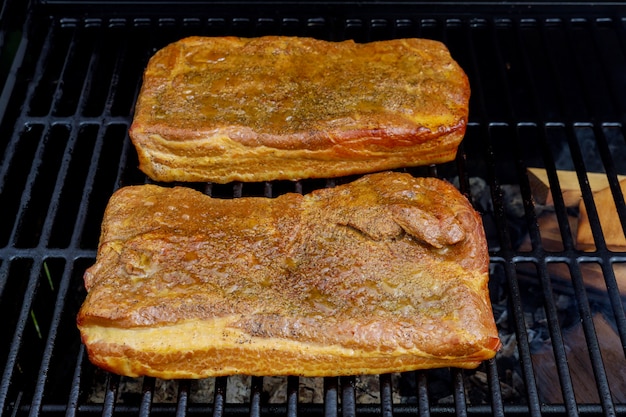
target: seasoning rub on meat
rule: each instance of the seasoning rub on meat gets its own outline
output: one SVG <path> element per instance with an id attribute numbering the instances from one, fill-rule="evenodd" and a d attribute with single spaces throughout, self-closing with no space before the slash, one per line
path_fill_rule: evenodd
<path id="1" fill-rule="evenodd" d="M 153 56 L 146 68 L 130 134 L 138 153 L 140 168 L 153 179 L 159 181 L 209 181 L 218 183 L 285 179 L 324 178 L 375 172 L 402 167 L 434 164 L 453 160 L 466 129 L 470 89 L 467 77 L 443 43 L 424 39 L 399 39 L 366 43 L 322 41 L 310 38 L 268 36 L 256 38 L 217 37 L 190 37 L 168 45 Z"/>
<path id="2" fill-rule="evenodd" d="M 88 295 L 78 315 L 78 325 L 91 362 L 103 368 L 127 376 L 149 375 L 164 378 L 199 378 L 229 374 L 317 376 L 380 373 L 449 366 L 471 368 L 494 356 L 500 345 L 488 293 L 488 252 L 481 220 L 464 196 L 448 183 L 434 178 L 415 178 L 408 174 L 389 172 L 367 175 L 351 183 L 302 195 L 292 193 L 273 198 L 250 197 L 219 200 L 185 187 L 129 186 L 114 193 L 106 210 L 96 262 L 84 275 Z"/>

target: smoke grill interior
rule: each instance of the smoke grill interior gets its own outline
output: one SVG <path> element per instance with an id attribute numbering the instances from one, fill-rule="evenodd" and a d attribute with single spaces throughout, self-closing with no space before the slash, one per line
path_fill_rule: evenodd
<path id="1" fill-rule="evenodd" d="M 626 9 L 623 4 L 489 3 L 291 3 L 287 2 L 243 4 L 189 2 L 173 7 L 164 3 L 32 2 L 9 1 L 4 4 L 0 24 L 0 208 L 0 372 L 0 409 L 3 415 L 179 415 L 252 416 L 459 415 L 617 415 L 626 413 L 626 325 L 622 294 L 626 294 L 626 253 L 605 244 L 588 178 L 590 172 L 604 173 L 624 230 L 626 207 L 617 177 L 626 173 Z M 132 379 L 109 375 L 88 363 L 74 320 L 84 296 L 82 273 L 94 260 L 103 210 L 111 193 L 121 186 L 149 182 L 141 172 L 127 134 L 144 66 L 157 48 L 191 34 L 253 36 L 276 34 L 365 41 L 404 37 L 422 37 L 442 40 L 469 76 L 472 89 L 470 123 L 456 162 L 408 170 L 412 174 L 436 176 L 457 183 L 483 215 L 491 253 L 491 298 L 504 347 L 497 357 L 473 371 L 448 369 L 364 378 L 220 378 L 201 381 L 162 381 L 151 378 Z M 226 198 L 252 195 L 273 197 L 286 192 L 306 192 L 353 179 L 343 179 L 221 185 L 189 184 L 211 195 Z M 592 225 L 595 247 L 585 252 L 576 249 L 575 228 L 576 209 L 565 206 L 557 169 L 575 172 Z M 527 171 L 532 166 L 546 169 L 554 198 L 554 208 L 536 203 Z M 545 218 L 553 218 L 549 230 Z"/>

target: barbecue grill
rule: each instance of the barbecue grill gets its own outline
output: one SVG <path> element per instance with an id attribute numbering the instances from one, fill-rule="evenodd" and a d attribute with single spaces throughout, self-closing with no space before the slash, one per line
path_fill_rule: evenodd
<path id="1" fill-rule="evenodd" d="M 622 227 L 626 231 L 626 205 L 618 177 L 626 173 L 626 3 L 482 2 L 294 2 L 125 1 L 6 1 L 0 12 L 0 278 L 0 408 L 2 415 L 212 415 L 218 417 L 262 416 L 355 416 L 626 415 L 626 319 L 624 311 L 626 249 L 607 244 L 589 175 L 599 173 L 606 182 Z M 223 377 L 198 381 L 163 381 L 152 378 L 131 379 L 105 373 L 89 363 L 74 323 L 84 295 L 82 272 L 94 262 L 104 207 L 113 191 L 122 186 L 149 182 L 141 172 L 127 134 L 146 61 L 160 47 L 188 35 L 260 36 L 270 34 L 309 36 L 329 40 L 353 39 L 359 42 L 404 37 L 424 37 L 443 41 L 469 76 L 472 90 L 467 134 L 454 163 L 406 170 L 416 175 L 436 176 L 456 183 L 483 215 L 491 256 L 491 299 L 504 347 L 497 357 L 474 370 L 445 369 L 385 375 L 332 378 L 273 378 Z M 287 192 L 306 192 L 349 180 L 337 179 L 249 184 L 188 184 L 215 197 L 274 196 Z M 576 240 L 577 207 L 567 206 L 561 170 L 573 174 L 590 221 L 594 245 L 582 251 Z M 553 204 L 539 203 L 528 168 L 544 169 Z"/>

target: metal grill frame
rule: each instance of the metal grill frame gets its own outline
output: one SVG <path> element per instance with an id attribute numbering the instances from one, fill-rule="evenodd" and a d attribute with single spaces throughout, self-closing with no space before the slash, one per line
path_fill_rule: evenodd
<path id="1" fill-rule="evenodd" d="M 577 140 L 581 129 L 592 132 L 624 227 L 626 223 L 626 207 L 617 178 L 618 170 L 606 134 L 616 130 L 623 139 L 626 112 L 626 38 L 626 7 L 616 2 L 601 7 L 544 3 L 499 5 L 462 3 L 434 4 L 405 2 L 392 5 L 309 4 L 219 5 L 209 10 L 158 8 L 148 14 L 142 8 L 123 8 L 113 15 L 104 8 L 58 6 L 55 1 L 21 10 L 18 2 L 9 2 L 2 17 L 0 54 L 9 62 L 0 100 L 0 204 L 9 219 L 0 231 L 0 312 L 10 317 L 0 328 L 11 340 L 0 342 L 0 409 L 3 415 L 120 415 L 211 414 L 217 417 L 250 415 L 333 416 L 375 415 L 384 417 L 419 415 L 626 415 L 626 404 L 614 402 L 597 335 L 581 263 L 595 263 L 601 268 L 613 317 L 622 346 L 626 348 L 626 320 L 613 265 L 626 262 L 626 254 L 607 250 L 586 175 L 585 155 Z M 354 378 L 325 378 L 323 404 L 304 404 L 298 401 L 298 378 L 289 377 L 285 404 L 266 404 L 262 399 L 262 378 L 252 378 L 249 404 L 226 404 L 227 378 L 216 378 L 213 403 L 191 404 L 189 381 L 178 381 L 178 396 L 175 404 L 153 404 L 155 379 L 145 377 L 139 401 L 123 404 L 118 401 L 120 377 L 108 374 L 103 403 L 89 404 L 83 400 L 94 372 L 71 321 L 85 292 L 80 286 L 82 272 L 94 260 L 100 216 L 110 193 L 121 186 L 148 181 L 138 170 L 127 134 L 143 67 L 153 52 L 165 43 L 190 34 L 255 36 L 273 33 L 290 34 L 336 40 L 346 38 L 362 41 L 405 36 L 433 37 L 444 41 L 469 75 L 473 91 L 468 134 L 454 163 L 414 170 L 416 175 L 459 176 L 462 191 L 469 193 L 471 176 L 480 174 L 488 181 L 497 235 L 491 251 L 491 265 L 503 273 L 511 321 L 516 337 L 525 394 L 519 403 L 508 403 L 503 397 L 497 360 L 488 361 L 480 368 L 488 376 L 488 402 L 474 405 L 467 397 L 466 371 L 450 369 L 451 406 L 432 403 L 428 372 L 415 372 L 415 404 L 393 404 L 391 376 L 380 375 L 381 404 L 357 404 Z M 576 301 L 600 400 L 595 404 L 577 404 L 555 301 L 554 283 L 547 266 L 552 263 L 566 264 L 572 276 L 569 290 Z M 517 265 L 524 263 L 534 264 L 546 316 L 564 403 L 543 404 L 538 393 Z M 565 139 L 590 214 L 597 250 L 584 253 L 576 250 L 557 176 L 553 144 L 558 136 Z M 529 152 L 545 163 L 555 198 L 555 208 L 564 249 L 556 252 L 544 249 L 526 171 Z M 521 252 L 515 248 L 510 219 L 506 216 L 503 187 L 502 159 L 507 160 L 520 187 L 532 250 Z M 210 194 L 233 197 L 250 194 L 270 196 L 283 192 L 282 185 L 267 183 L 255 188 L 240 184 L 221 186 L 193 185 Z M 292 185 L 295 192 L 334 184 L 303 181 Z M 541 46 L 545 67 L 538 69 L 533 46 Z M 609 38 L 618 49 L 606 52 L 603 42 Z M 22 13 L 26 16 L 23 27 L 10 19 Z M 14 48 L 7 44 L 19 31 L 22 36 Z M 565 59 L 574 66 L 562 76 Z M 531 136 L 537 149 L 529 149 L 526 139 Z M 580 83 L 577 92 L 568 91 L 574 81 Z M 551 49 L 559 41 L 568 51 Z M 62 368 L 68 375 L 56 378 Z"/>

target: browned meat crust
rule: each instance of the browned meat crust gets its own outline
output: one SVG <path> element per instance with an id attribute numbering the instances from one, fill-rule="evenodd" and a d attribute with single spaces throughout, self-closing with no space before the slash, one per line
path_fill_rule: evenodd
<path id="1" fill-rule="evenodd" d="M 326 177 L 372 172 L 401 167 L 439 163 L 453 160 L 466 129 L 470 90 L 467 77 L 441 42 L 422 39 L 404 39 L 358 44 L 351 41 L 329 42 L 306 38 L 268 36 L 259 38 L 190 37 L 171 44 L 156 53 L 147 66 L 130 133 L 139 155 L 140 168 L 153 179 L 160 181 L 256 181 Z"/>
<path id="2" fill-rule="evenodd" d="M 488 295 L 488 254 L 480 217 L 456 189 L 444 181 L 390 172 L 366 176 L 349 184 L 316 191 L 308 195 L 288 194 L 273 199 L 263 198 L 215 199 L 184 187 L 168 188 L 151 185 L 128 187 L 117 191 L 107 207 L 96 264 L 84 274 L 88 295 L 78 315 L 78 324 L 91 361 L 104 368 L 128 376 L 149 375 L 165 378 L 200 377 L 234 374 L 323 376 L 390 372 L 446 366 L 473 367 L 493 356 L 500 345 Z"/>

